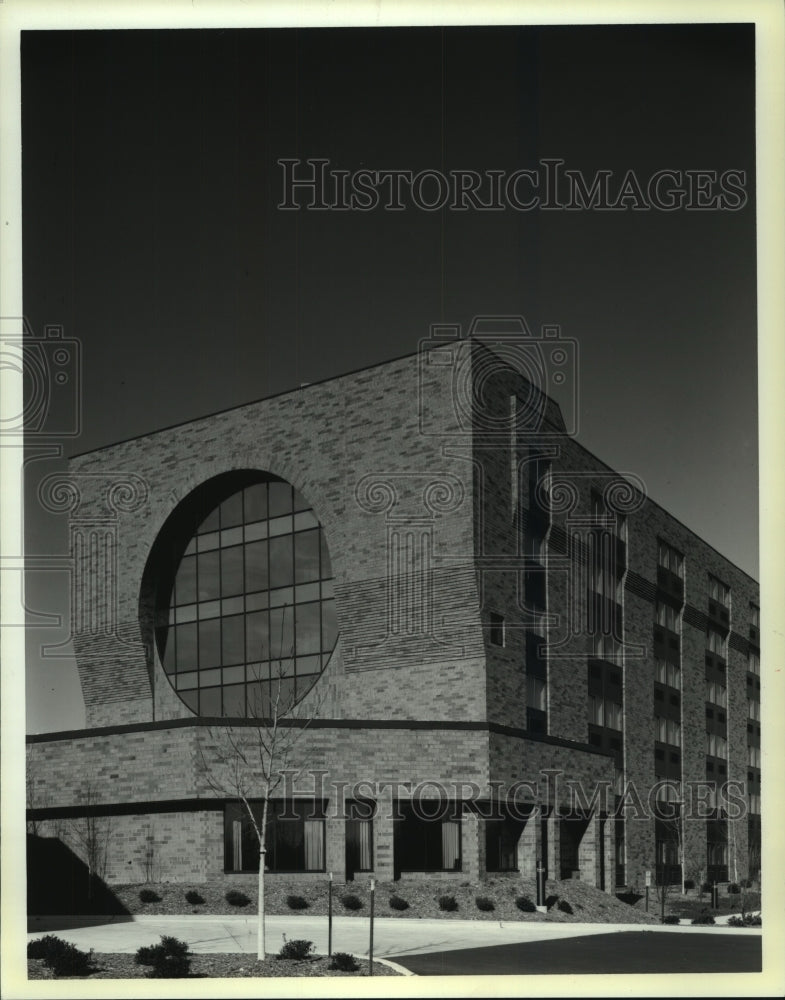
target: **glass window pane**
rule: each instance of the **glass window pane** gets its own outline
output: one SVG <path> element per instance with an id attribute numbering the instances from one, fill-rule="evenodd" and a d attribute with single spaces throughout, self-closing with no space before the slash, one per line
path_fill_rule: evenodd
<path id="1" fill-rule="evenodd" d="M 175 626 L 177 667 L 178 672 L 197 669 L 197 627 L 195 623 L 190 623 Z"/>
<path id="2" fill-rule="evenodd" d="M 219 686 L 215 688 L 205 689 L 200 690 L 199 694 L 200 698 L 200 705 L 199 714 L 203 716 L 221 716 L 222 712 L 221 707 L 221 690 Z"/>
<path id="3" fill-rule="evenodd" d="M 248 593 L 268 589 L 267 541 L 258 541 L 245 545 L 245 588 Z"/>
<path id="4" fill-rule="evenodd" d="M 295 552 L 295 582 L 302 583 L 319 579 L 319 530 L 309 530 L 294 535 Z"/>
<path id="5" fill-rule="evenodd" d="M 177 573 L 175 589 L 175 603 L 180 605 L 192 603 L 196 600 L 196 556 L 185 556 L 181 561 Z"/>
<path id="6" fill-rule="evenodd" d="M 320 528 L 321 569 L 321 579 L 328 579 L 333 576 L 330 558 L 324 533 Z"/>
<path id="7" fill-rule="evenodd" d="M 190 690 L 198 687 L 199 672 L 195 670 L 184 673 L 177 674 L 176 679 L 176 685 L 178 690 Z"/>
<path id="8" fill-rule="evenodd" d="M 234 494 L 223 502 L 220 507 L 221 527 L 222 529 L 242 524 L 243 515 L 242 500 L 243 496 L 242 491 Z"/>
<path id="9" fill-rule="evenodd" d="M 322 650 L 330 653 L 333 649 L 337 640 L 338 632 L 334 600 L 322 601 Z"/>
<path id="10" fill-rule="evenodd" d="M 267 518 L 267 483 L 260 483 L 246 488 L 244 500 L 245 504 L 245 520 L 247 524 Z"/>
<path id="11" fill-rule="evenodd" d="M 249 717 L 254 718 L 266 718 L 270 716 L 270 683 L 261 682 L 259 683 L 250 683 L 246 685 L 248 712 Z"/>
<path id="12" fill-rule="evenodd" d="M 283 514 L 291 513 L 292 509 L 292 488 L 288 483 L 278 482 L 269 482 L 269 517 L 273 518 Z"/>
<path id="13" fill-rule="evenodd" d="M 236 684 L 223 687 L 223 715 L 231 717 L 243 717 L 245 714 L 245 684 Z"/>
<path id="14" fill-rule="evenodd" d="M 220 543 L 220 532 L 210 532 L 198 537 L 197 550 L 200 552 L 211 550 L 218 548 Z"/>
<path id="15" fill-rule="evenodd" d="M 175 649 L 175 629 L 171 628 L 167 630 L 163 629 L 161 631 L 166 638 L 159 640 L 159 649 L 160 647 L 160 641 L 164 642 L 163 666 L 167 674 L 174 672 L 176 668 Z"/>
<path id="16" fill-rule="evenodd" d="M 320 606 L 318 602 L 313 604 L 298 605 L 296 609 L 296 652 L 298 656 L 312 654 L 320 652 L 321 646 L 320 623 Z"/>
<path id="17" fill-rule="evenodd" d="M 276 660 L 282 657 L 289 658 L 293 656 L 294 650 L 294 616 L 292 607 L 270 609 L 270 637 L 271 657 Z"/>
<path id="18" fill-rule="evenodd" d="M 270 656 L 268 613 L 264 610 L 245 615 L 246 631 L 246 645 L 248 658 L 252 660 L 268 660 Z"/>
<path id="19" fill-rule="evenodd" d="M 222 672 L 222 680 L 225 685 L 230 685 L 246 681 L 245 670 L 246 670 L 245 665 L 239 665 L 230 667 L 224 668 Z"/>
<path id="20" fill-rule="evenodd" d="M 319 675 L 314 674 L 301 676 L 298 674 L 296 681 L 296 696 L 298 699 L 303 697 L 311 689 L 318 678 Z"/>
<path id="21" fill-rule="evenodd" d="M 197 533 L 202 534 L 217 530 L 219 526 L 219 515 L 218 508 L 216 508 L 208 514 L 207 514 L 200 524 Z"/>
<path id="22" fill-rule="evenodd" d="M 222 661 L 224 665 L 244 662 L 245 658 L 244 629 L 244 616 L 240 615 L 222 619 L 222 650 L 223 654 Z"/>
<path id="23" fill-rule="evenodd" d="M 198 554 L 198 592 L 200 601 L 214 600 L 220 597 L 219 572 L 219 553 L 217 550 L 206 553 Z"/>
<path id="24" fill-rule="evenodd" d="M 179 696 L 189 709 L 196 713 L 198 710 L 198 691 L 194 690 L 190 691 L 179 692 Z"/>
<path id="25" fill-rule="evenodd" d="M 243 592 L 243 549 L 241 545 L 221 550 L 221 588 L 223 596 L 229 596 Z"/>
<path id="26" fill-rule="evenodd" d="M 267 521 L 268 533 L 270 537 L 291 534 L 292 530 L 292 519 L 291 515 L 284 515 Z"/>
<path id="27" fill-rule="evenodd" d="M 198 627 L 199 645 L 199 664 L 201 670 L 221 665 L 221 650 L 220 619 L 216 618 L 200 622 Z"/>
<path id="28" fill-rule="evenodd" d="M 270 588 L 291 586 L 293 582 L 292 549 L 292 537 L 287 535 L 282 537 L 272 538 L 269 543 L 270 563 Z"/>

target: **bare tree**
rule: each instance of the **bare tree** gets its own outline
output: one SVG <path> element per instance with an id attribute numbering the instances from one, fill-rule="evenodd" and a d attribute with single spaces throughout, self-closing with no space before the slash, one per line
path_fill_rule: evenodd
<path id="1" fill-rule="evenodd" d="M 69 821 L 66 827 L 66 834 L 79 855 L 84 859 L 88 870 L 88 900 L 93 898 L 94 885 L 95 879 L 104 880 L 106 873 L 109 846 L 113 832 L 113 822 L 110 816 L 100 815 L 98 811 L 99 804 L 95 781 L 89 776 L 83 784 L 79 796 L 79 804 L 85 808 L 85 814 Z"/>
<path id="2" fill-rule="evenodd" d="M 295 749 L 307 729 L 313 715 L 318 711 L 321 700 L 308 698 L 309 710 L 296 696 L 292 678 L 285 666 L 293 662 L 293 649 L 290 656 L 279 661 L 275 674 L 269 685 L 269 697 L 263 695 L 263 683 L 258 681 L 259 694 L 248 707 L 247 717 L 252 720 L 252 725 L 234 725 L 229 723 L 219 729 L 209 728 L 210 743 L 207 750 L 200 745 L 201 769 L 208 787 L 218 795 L 236 799 L 241 804 L 257 838 L 259 851 L 257 957 L 263 961 L 266 953 L 265 930 L 264 882 L 267 841 L 269 801 L 291 768 Z M 253 808 L 252 801 L 262 799 L 261 817 Z"/>

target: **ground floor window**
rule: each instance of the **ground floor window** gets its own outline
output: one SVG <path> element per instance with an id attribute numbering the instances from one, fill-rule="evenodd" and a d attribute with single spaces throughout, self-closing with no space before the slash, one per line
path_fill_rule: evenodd
<path id="1" fill-rule="evenodd" d="M 488 872 L 501 871 L 514 871 L 518 869 L 518 845 L 524 826 L 524 822 L 508 817 L 497 819 L 487 819 L 486 824 L 486 868 Z"/>
<path id="2" fill-rule="evenodd" d="M 325 871 L 325 827 L 323 803 L 303 800 L 290 801 L 270 800 L 266 828 L 266 869 L 273 872 Z M 225 808 L 225 869 L 229 872 L 253 872 L 259 870 L 259 840 L 245 806 L 239 803 L 229 803 Z M 257 824 L 262 822 L 263 802 L 253 802 L 252 807 Z"/>
<path id="3" fill-rule="evenodd" d="M 420 808 L 408 803 L 399 805 L 399 817 L 395 821 L 395 866 L 398 871 L 462 871 L 461 844 L 461 822 L 453 806 L 437 811 L 437 804 L 429 803 Z"/>
<path id="4" fill-rule="evenodd" d="M 346 802 L 346 826 L 345 830 L 346 844 L 346 864 L 347 878 L 351 879 L 356 872 L 365 872 L 373 870 L 373 817 L 375 810 L 375 805 L 371 802 L 353 802 Z"/>

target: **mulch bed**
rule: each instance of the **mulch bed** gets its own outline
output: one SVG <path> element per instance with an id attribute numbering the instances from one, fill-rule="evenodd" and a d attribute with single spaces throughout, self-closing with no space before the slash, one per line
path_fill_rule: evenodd
<path id="1" fill-rule="evenodd" d="M 268 959 L 259 963 L 253 955 L 238 953 L 220 954 L 194 954 L 191 958 L 191 970 L 188 978 L 203 978 L 336 977 L 355 978 L 369 975 L 369 962 L 358 958 L 359 971 L 352 973 L 328 969 L 330 961 L 327 957 L 317 957 L 301 961 Z M 28 959 L 28 979 L 133 979 L 148 978 L 149 967 L 136 964 L 132 954 L 114 953 L 94 953 L 94 970 L 89 977 L 73 976 L 55 976 L 51 969 L 44 964 L 43 960 Z M 401 974 L 380 962 L 374 962 L 374 976 L 396 976 Z"/>
<path id="2" fill-rule="evenodd" d="M 659 918 L 578 880 L 548 881 L 545 888 L 549 909 L 546 914 L 521 911 L 516 904 L 516 897 L 524 896 L 533 902 L 536 898 L 535 883 L 517 876 L 489 878 L 479 884 L 425 878 L 376 884 L 375 913 L 377 917 L 469 919 L 500 921 L 538 921 L 624 923 L 636 924 L 659 923 Z M 225 877 L 198 884 L 150 883 L 111 887 L 112 891 L 130 913 L 152 915 L 206 914 L 218 915 L 235 914 L 254 916 L 257 908 L 256 878 Z M 314 916 L 327 914 L 328 889 L 327 880 L 305 882 L 274 875 L 265 880 L 265 909 L 268 914 L 295 916 L 299 914 Z M 370 896 L 368 882 L 358 881 L 333 886 L 333 915 L 368 919 Z M 225 894 L 230 887 L 239 889 L 250 899 L 246 907 L 233 906 L 226 901 Z M 340 900 L 349 893 L 361 899 L 362 907 L 356 910 L 346 909 Z M 160 902 L 142 903 L 138 895 L 142 889 L 153 889 L 161 898 Z M 289 895 L 303 897 L 309 905 L 304 910 L 293 910 L 286 901 Z M 459 906 L 453 911 L 441 910 L 438 900 L 442 896 L 453 896 Z M 205 900 L 204 904 L 190 905 L 184 897 L 189 890 L 197 891 Z M 493 901 L 493 910 L 479 910 L 476 897 L 487 897 Z M 390 898 L 395 896 L 406 901 L 409 908 L 400 910 L 390 907 Z M 569 903 L 572 913 L 559 909 L 559 902 Z"/>

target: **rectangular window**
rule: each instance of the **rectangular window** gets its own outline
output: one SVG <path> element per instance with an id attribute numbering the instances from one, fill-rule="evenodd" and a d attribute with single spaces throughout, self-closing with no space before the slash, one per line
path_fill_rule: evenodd
<path id="1" fill-rule="evenodd" d="M 660 540 L 658 543 L 658 564 L 669 570 L 681 578 L 684 576 L 684 556 L 675 549 Z"/>
<path id="2" fill-rule="evenodd" d="M 268 807 L 265 863 L 269 871 L 325 871 L 325 828 L 323 803 L 317 802 L 271 800 Z M 228 803 L 225 808 L 225 863 L 227 871 L 259 871 L 259 841 L 244 806 L 237 803 Z M 254 801 L 251 805 L 257 823 L 262 823 L 263 803 Z"/>
<path id="3" fill-rule="evenodd" d="M 748 718 L 755 720 L 760 721 L 760 702 L 751 700 L 748 700 Z"/>
<path id="4" fill-rule="evenodd" d="M 589 699 L 589 718 L 591 723 L 600 726 L 604 726 L 604 701 L 601 697 L 591 696 Z"/>
<path id="5" fill-rule="evenodd" d="M 728 608 L 730 603 L 730 591 L 727 585 L 714 576 L 709 575 L 708 594 L 710 598 Z"/>
<path id="6" fill-rule="evenodd" d="M 707 628 L 707 649 L 711 652 L 725 659 L 726 658 L 725 647 L 726 640 L 724 636 L 719 632 L 711 628 Z"/>
<path id="7" fill-rule="evenodd" d="M 527 707 L 542 711 L 546 711 L 547 707 L 547 688 L 546 683 L 542 678 L 529 674 L 527 677 Z"/>
<path id="8" fill-rule="evenodd" d="M 604 660 L 611 663 L 622 663 L 622 647 L 620 642 L 612 635 L 599 633 L 595 633 L 592 637 L 592 653 L 593 657 Z"/>
<path id="9" fill-rule="evenodd" d="M 750 603 L 750 624 L 758 629 L 760 626 L 760 610 L 758 606 Z"/>
<path id="10" fill-rule="evenodd" d="M 727 707 L 727 690 L 725 686 L 718 682 L 712 681 L 706 681 L 705 697 L 708 702 L 721 707 Z"/>
<path id="11" fill-rule="evenodd" d="M 747 669 L 752 673 L 759 675 L 760 673 L 760 654 L 749 650 L 748 657 L 748 665 Z"/>
<path id="12" fill-rule="evenodd" d="M 750 746 L 748 749 L 748 765 L 753 767 L 760 768 L 761 766 L 761 752 L 759 747 Z"/>
<path id="13" fill-rule="evenodd" d="M 489 612 L 489 636 L 491 644 L 502 647 L 505 645 L 505 623 L 504 616 L 496 612 Z"/>
<path id="14" fill-rule="evenodd" d="M 668 604 L 658 601 L 656 607 L 656 619 L 657 623 L 673 632 L 679 632 L 679 620 L 680 614 L 675 608 Z"/>
<path id="15" fill-rule="evenodd" d="M 622 720 L 622 706 L 616 702 L 606 701 L 605 706 L 606 727 L 616 730 L 621 731 L 623 727 Z"/>

